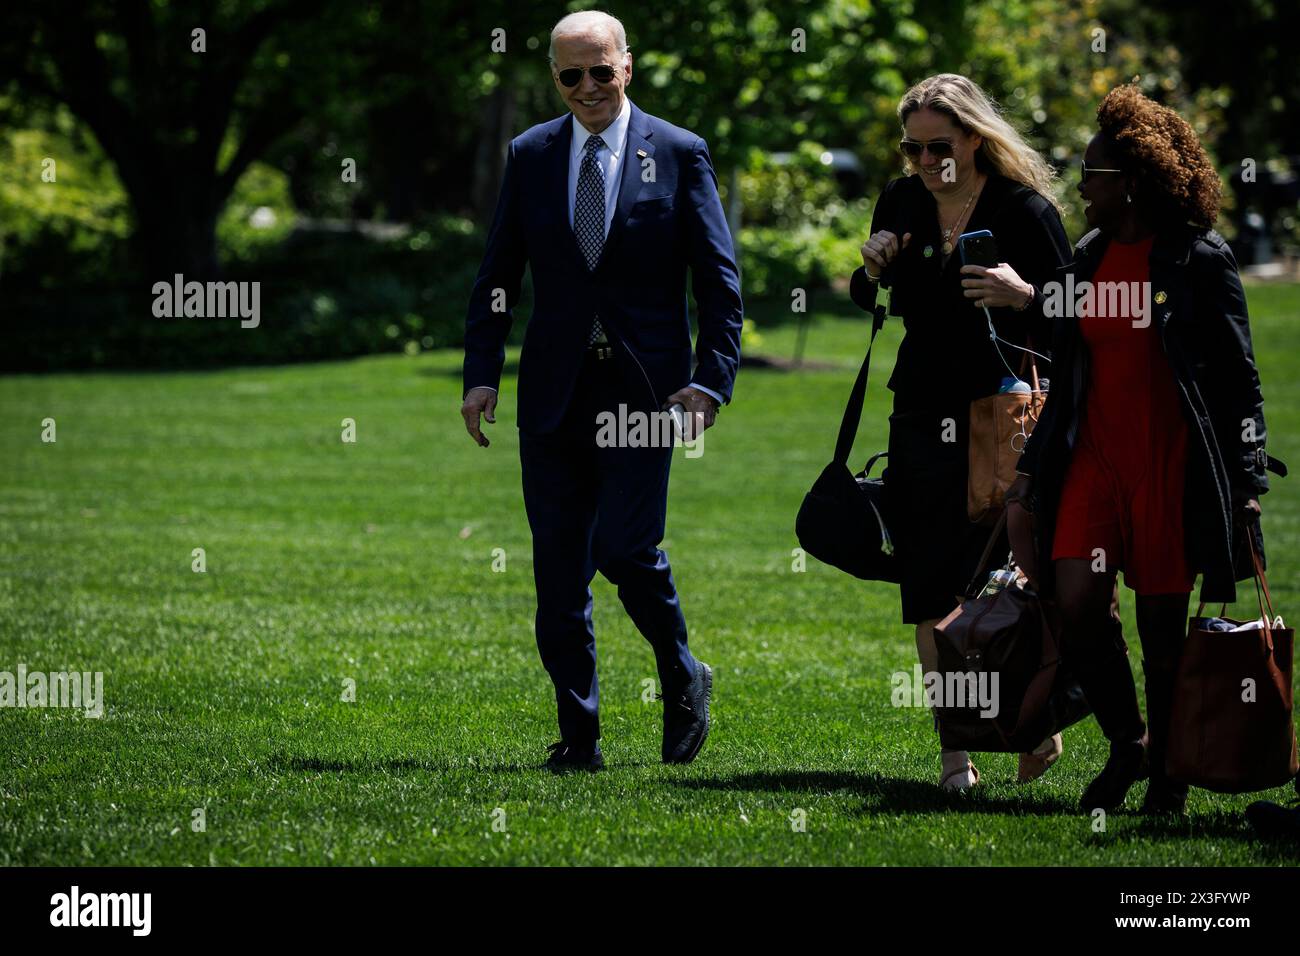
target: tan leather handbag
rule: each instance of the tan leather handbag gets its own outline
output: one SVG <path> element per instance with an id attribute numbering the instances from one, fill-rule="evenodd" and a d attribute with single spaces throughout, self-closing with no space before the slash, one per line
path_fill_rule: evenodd
<path id="1" fill-rule="evenodd" d="M 1027 355 L 1032 392 L 1012 392 L 995 394 L 972 402 L 970 409 L 968 492 L 968 517 L 973 524 L 992 524 L 1002 512 L 1005 492 L 1017 478 L 1016 467 L 1026 442 L 1041 414 L 1048 393 L 1040 387 L 1036 362 Z M 1025 364 L 1022 360 L 1020 376 L 1024 376 Z"/>

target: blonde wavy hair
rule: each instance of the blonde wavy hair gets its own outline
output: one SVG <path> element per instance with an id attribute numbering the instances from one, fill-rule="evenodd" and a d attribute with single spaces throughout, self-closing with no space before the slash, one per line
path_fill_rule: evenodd
<path id="1" fill-rule="evenodd" d="M 920 109 L 929 109 L 948 116 L 967 134 L 978 133 L 984 140 L 976 152 L 976 167 L 985 172 L 994 172 L 1034 190 L 1063 214 L 1063 210 L 1053 187 L 1057 177 L 1053 169 L 1036 150 L 1027 144 L 1019 132 L 1005 119 L 996 103 L 974 82 L 962 75 L 946 73 L 925 78 L 906 92 L 898 104 L 899 124 L 904 124 L 908 116 Z M 910 174 L 916 171 L 911 162 L 905 160 L 905 169 Z"/>

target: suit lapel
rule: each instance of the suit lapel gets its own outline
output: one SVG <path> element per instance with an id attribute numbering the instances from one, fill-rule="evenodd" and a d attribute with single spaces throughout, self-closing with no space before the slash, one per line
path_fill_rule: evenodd
<path id="1" fill-rule="evenodd" d="M 549 197 L 550 217 L 557 242 L 573 260 L 575 267 L 586 272 L 586 264 L 569 221 L 569 172 L 572 141 L 572 114 L 565 114 L 557 130 L 553 131 L 546 146 L 545 155 L 546 170 L 544 179 Z"/>
<path id="2" fill-rule="evenodd" d="M 630 114 L 626 143 L 620 161 L 620 182 L 614 215 L 596 268 L 598 269 L 609 259 L 611 250 L 621 238 L 626 230 L 626 222 L 643 186 L 642 174 L 642 163 L 644 158 L 653 158 L 654 147 L 650 140 L 653 132 L 647 117 L 635 104 L 630 104 Z"/>

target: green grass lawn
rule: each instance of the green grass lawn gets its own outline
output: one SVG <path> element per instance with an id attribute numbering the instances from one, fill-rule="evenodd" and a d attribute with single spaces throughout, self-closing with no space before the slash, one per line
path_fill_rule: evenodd
<path id="1" fill-rule="evenodd" d="M 745 370 L 700 459 L 675 453 L 667 542 L 697 656 L 715 667 L 714 730 L 698 761 L 684 768 L 659 764 L 660 704 L 643 702 L 643 681 L 655 677 L 652 655 L 602 578 L 594 584 L 607 773 L 556 778 L 538 769 L 557 734 L 552 689 L 535 652 L 530 541 L 521 499 L 512 377 L 486 451 L 465 436 L 459 415 L 459 354 L 389 356 L 317 365 L 179 374 L 81 374 L 0 378 L 0 670 L 103 671 L 106 712 L 96 721 L 65 710 L 0 710 L 0 864 L 91 865 L 129 864 L 1272 864 L 1289 860 L 1252 839 L 1240 812 L 1256 796 L 1224 797 L 1194 790 L 1185 822 L 1157 824 L 1136 815 L 1144 783 L 1099 834 L 1075 804 L 1107 752 L 1093 720 L 1067 731 L 1064 758 L 1032 787 L 1016 787 L 1014 755 L 977 756 L 984 783 L 965 796 L 937 790 L 938 744 L 926 711 L 890 706 L 890 674 L 914 665 L 912 630 L 900 624 L 896 592 L 817 564 L 792 572 L 793 519 L 803 494 L 826 461 L 868 326 L 840 305 L 824 302 L 809 336 L 807 354 L 835 371 Z M 1249 289 L 1273 454 L 1300 466 L 1300 286 Z M 1275 597 L 1284 613 L 1300 616 L 1300 488 L 1279 480 L 1263 502 Z M 884 383 L 901 330 L 892 321 L 883 335 L 856 459 L 885 446 L 887 399 Z M 764 354 L 791 354 L 794 328 L 761 326 Z M 1125 622 L 1137 663 L 1131 592 L 1124 591 Z M 341 442 L 341 419 L 356 419 L 357 443 Z M 56 419 L 57 443 L 40 442 L 41 421 Z M 193 548 L 206 549 L 207 573 L 191 570 Z M 356 702 L 340 701 L 345 680 L 355 680 Z M 194 809 L 204 809 L 206 830 L 191 829 Z M 806 813 L 805 833 L 790 824 L 796 809 Z"/>

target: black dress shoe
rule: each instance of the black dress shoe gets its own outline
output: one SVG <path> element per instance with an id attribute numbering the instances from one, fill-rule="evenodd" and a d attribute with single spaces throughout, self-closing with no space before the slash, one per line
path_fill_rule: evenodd
<path id="1" fill-rule="evenodd" d="M 1300 809 L 1287 808 L 1268 801 L 1256 801 L 1246 808 L 1246 816 L 1260 838 L 1276 842 L 1289 842 L 1300 844 Z"/>
<path id="2" fill-rule="evenodd" d="M 688 685 L 676 693 L 661 695 L 664 702 L 664 724 L 662 748 L 662 758 L 665 763 L 685 764 L 694 760 L 707 738 L 710 726 L 710 714 L 709 710 L 712 686 L 712 672 L 708 665 L 697 660 L 696 674 Z"/>
<path id="3" fill-rule="evenodd" d="M 579 749 L 561 741 L 548 746 L 549 756 L 543 767 L 553 773 L 567 773 L 582 770 L 595 772 L 604 768 L 603 756 L 598 746 L 593 749 Z"/>
<path id="4" fill-rule="evenodd" d="M 1109 811 L 1122 805 L 1132 785 L 1147 774 L 1147 742 L 1145 737 L 1139 741 L 1112 742 L 1108 761 L 1101 772 L 1086 789 L 1080 802 L 1081 809 L 1089 812 L 1098 808 Z"/>

